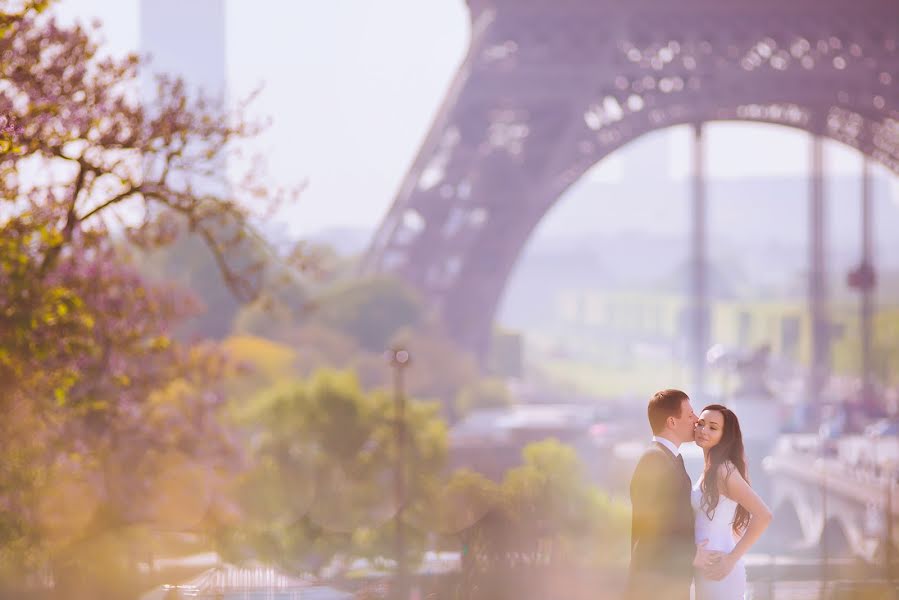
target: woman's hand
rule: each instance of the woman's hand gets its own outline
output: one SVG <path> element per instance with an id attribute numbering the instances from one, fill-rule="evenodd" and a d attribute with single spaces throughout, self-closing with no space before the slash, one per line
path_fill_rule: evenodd
<path id="1" fill-rule="evenodd" d="M 720 555 L 720 559 L 711 564 L 705 568 L 701 568 L 703 575 L 710 580 L 718 581 L 722 580 L 728 576 L 735 566 L 739 559 L 732 553 L 725 553 Z"/>
<path id="2" fill-rule="evenodd" d="M 712 551 L 707 549 L 708 540 L 704 540 L 697 545 L 693 563 L 694 568 L 703 572 L 711 566 L 719 561 L 723 555 L 725 554 L 717 551 Z"/>

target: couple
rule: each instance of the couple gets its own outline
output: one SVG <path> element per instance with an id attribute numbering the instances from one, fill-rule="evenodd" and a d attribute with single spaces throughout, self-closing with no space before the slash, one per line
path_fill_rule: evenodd
<path id="1" fill-rule="evenodd" d="M 746 589 L 746 573 L 742 558 L 771 522 L 771 511 L 749 485 L 741 431 L 735 414 L 722 405 L 708 405 L 697 418 L 686 393 L 678 390 L 662 390 L 653 395 L 648 406 L 648 417 L 654 435 L 652 443 L 640 458 L 631 480 L 632 522 L 631 560 L 627 596 L 629 600 L 686 600 L 690 598 L 691 581 L 695 582 L 695 600 L 743 600 Z M 703 474 L 693 486 L 679 450 L 682 443 L 695 442 L 703 450 L 705 459 Z"/>

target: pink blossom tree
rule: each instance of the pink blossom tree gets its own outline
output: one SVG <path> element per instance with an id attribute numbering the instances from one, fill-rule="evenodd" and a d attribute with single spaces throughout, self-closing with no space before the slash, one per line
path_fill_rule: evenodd
<path id="1" fill-rule="evenodd" d="M 218 385 L 229 366 L 214 346 L 178 344 L 171 336 L 172 327 L 194 309 L 191 299 L 170 286 L 147 284 L 118 240 L 125 239 L 146 249 L 165 246 L 182 226 L 200 236 L 213 253 L 225 283 L 241 298 L 253 298 L 259 291 L 260 274 L 271 254 L 252 226 L 293 194 L 266 186 L 256 161 L 242 179 L 223 186 L 215 183 L 221 164 L 260 130 L 243 118 L 244 104 L 230 112 L 213 99 L 190 93 L 181 80 L 160 77 L 157 103 L 149 107 L 136 99 L 138 57 L 101 58 L 89 32 L 79 26 L 62 27 L 45 10 L 47 1 L 23 0 L 16 9 L 0 9 L 0 284 L 0 536 L 0 596 L 23 597 L 34 589 L 69 598 L 115 598 L 123 592 L 154 531 L 205 532 L 234 517 L 227 490 L 229 474 L 241 461 L 234 435 L 219 417 L 222 395 Z"/>

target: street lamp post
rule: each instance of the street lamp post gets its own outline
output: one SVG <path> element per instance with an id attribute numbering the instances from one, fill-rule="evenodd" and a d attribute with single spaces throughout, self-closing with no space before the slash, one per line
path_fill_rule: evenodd
<path id="1" fill-rule="evenodd" d="M 408 579 L 403 518 L 406 490 L 405 474 L 406 462 L 405 452 L 406 448 L 405 421 L 405 397 L 403 387 L 403 371 L 410 363 L 410 355 L 408 351 L 400 347 L 393 347 L 389 353 L 390 363 L 393 369 L 394 379 L 395 427 L 395 436 L 397 452 L 396 463 L 394 475 L 394 491 L 396 504 L 395 529 L 395 545 L 396 565 L 395 596 L 396 600 L 406 600 L 408 596 Z"/>
<path id="2" fill-rule="evenodd" d="M 871 182 L 869 161 L 865 157 L 862 172 L 862 201 L 861 228 L 862 254 L 860 264 L 849 273 L 847 281 L 849 287 L 860 292 L 861 364 L 862 378 L 861 401 L 861 409 L 869 413 L 881 409 L 875 398 L 872 369 L 874 301 L 874 293 L 877 283 L 877 275 L 874 267 L 873 250 L 873 224 Z"/>

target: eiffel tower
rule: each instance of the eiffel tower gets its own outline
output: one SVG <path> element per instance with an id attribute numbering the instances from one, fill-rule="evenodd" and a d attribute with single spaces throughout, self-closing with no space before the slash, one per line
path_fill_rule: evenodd
<path id="1" fill-rule="evenodd" d="M 532 231 L 565 190 L 597 162 L 643 134 L 676 125 L 731 120 L 780 124 L 843 142 L 899 174 L 899 3 L 894 0 L 477 0 L 467 0 L 471 18 L 471 44 L 416 159 L 403 180 L 393 204 L 373 240 L 363 268 L 369 273 L 394 273 L 417 288 L 442 317 L 449 332 L 465 347 L 482 356 L 488 347 L 492 321 L 509 274 Z M 821 287 L 822 265 L 811 268 Z M 818 234 L 824 218 L 818 215 Z"/>

